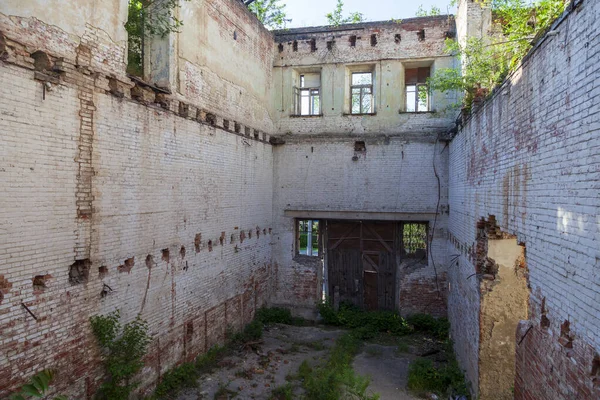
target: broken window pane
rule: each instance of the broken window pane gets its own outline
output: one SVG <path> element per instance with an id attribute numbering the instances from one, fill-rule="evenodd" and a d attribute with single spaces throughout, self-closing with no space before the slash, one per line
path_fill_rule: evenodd
<path id="1" fill-rule="evenodd" d="M 297 220 L 297 254 L 312 256 L 319 256 L 319 220 Z"/>

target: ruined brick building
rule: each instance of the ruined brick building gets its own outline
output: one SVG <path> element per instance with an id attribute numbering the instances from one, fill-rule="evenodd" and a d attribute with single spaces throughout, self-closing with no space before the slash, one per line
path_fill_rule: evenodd
<path id="1" fill-rule="evenodd" d="M 456 123 L 456 112 L 443 111 L 459 96 L 426 92 L 426 79 L 435 69 L 461 65 L 444 51 L 444 39 L 487 35 L 491 12 L 471 0 L 460 0 L 457 15 L 268 32 L 239 0 L 197 0 L 180 3 L 181 30 L 146 42 L 143 80 L 126 75 L 127 0 L 81 0 L 68 6 L 58 0 L 1 1 L 0 5 L 0 398 L 43 368 L 55 368 L 58 388 L 76 398 L 90 398 L 102 379 L 98 350 L 90 330 L 89 317 L 119 309 L 125 322 L 140 314 L 149 324 L 153 338 L 143 372 L 143 388 L 150 388 L 165 371 L 223 341 L 229 328 L 238 329 L 253 319 L 255 310 L 263 304 L 286 306 L 303 315 L 315 317 L 315 305 L 324 295 L 371 309 L 397 309 L 404 315 L 421 312 L 449 316 L 457 356 L 475 393 L 483 399 L 513 398 L 524 399 L 600 399 L 600 74 L 600 0 L 576 0 L 504 84 L 487 101 Z"/>

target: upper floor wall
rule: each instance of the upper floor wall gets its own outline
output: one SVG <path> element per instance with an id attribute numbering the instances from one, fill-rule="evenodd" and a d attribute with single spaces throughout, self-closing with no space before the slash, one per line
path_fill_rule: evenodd
<path id="1" fill-rule="evenodd" d="M 271 116 L 271 102 L 273 43 L 272 35 L 239 0 L 182 0 L 175 14 L 183 23 L 182 27 L 165 37 L 149 36 L 145 37 L 143 80 L 168 91 L 179 100 L 185 101 L 227 120 L 270 134 L 273 128 Z M 13 40 L 19 40 L 31 53 L 40 50 L 56 58 L 65 58 L 96 71 L 113 75 L 130 86 L 131 82 L 126 74 L 128 37 L 125 25 L 128 19 L 128 0 L 83 0 L 75 2 L 32 0 L 16 1 L 0 1 L 0 32 Z M 91 60 L 80 61 L 82 50 L 90 54 Z"/>
<path id="2" fill-rule="evenodd" d="M 425 80 L 438 69 L 458 66 L 458 60 L 445 52 L 445 39 L 455 37 L 456 29 L 453 16 L 435 16 L 396 21 L 373 22 L 330 27 L 300 28 L 275 32 L 274 84 L 273 101 L 275 108 L 276 134 L 336 134 L 359 133 L 390 134 L 444 131 L 449 127 L 453 114 L 447 112 L 448 106 L 457 102 L 457 94 L 428 93 Z"/>

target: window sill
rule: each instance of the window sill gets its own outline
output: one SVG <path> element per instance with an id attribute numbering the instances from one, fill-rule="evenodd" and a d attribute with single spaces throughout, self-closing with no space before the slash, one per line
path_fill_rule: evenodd
<path id="1" fill-rule="evenodd" d="M 399 111 L 399 114 L 432 114 L 437 112 L 434 110 L 430 111 L 417 111 L 413 112 L 403 111 Z"/>
<path id="2" fill-rule="evenodd" d="M 307 115 L 297 115 L 293 114 L 288 117 L 293 118 L 314 118 L 323 117 L 323 114 Z"/>
<path id="3" fill-rule="evenodd" d="M 373 113 L 344 113 L 343 116 L 375 116 L 378 114 L 375 112 Z"/>

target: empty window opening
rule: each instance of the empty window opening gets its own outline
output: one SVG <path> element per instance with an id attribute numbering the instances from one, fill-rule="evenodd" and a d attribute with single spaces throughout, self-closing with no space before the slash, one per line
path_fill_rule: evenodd
<path id="1" fill-rule="evenodd" d="M 355 35 L 351 35 L 349 38 L 350 47 L 356 47 L 357 36 Z"/>
<path id="2" fill-rule="evenodd" d="M 366 114 L 373 113 L 374 108 L 373 89 L 373 74 L 370 72 L 359 72 L 351 74 L 351 114 Z"/>
<path id="3" fill-rule="evenodd" d="M 425 39 L 425 31 L 426 30 L 422 29 L 417 32 L 418 40 L 420 41 L 424 41 Z"/>
<path id="4" fill-rule="evenodd" d="M 298 86 L 294 87 L 294 111 L 295 115 L 320 115 L 321 111 L 320 96 L 321 77 L 320 73 L 305 73 L 298 76 Z"/>
<path id="5" fill-rule="evenodd" d="M 129 0 L 128 19 L 125 26 L 128 36 L 128 51 L 127 68 L 126 72 L 132 75 L 142 77 L 144 68 L 144 31 L 147 12 L 146 6 L 143 1 L 139 0 Z"/>
<path id="6" fill-rule="evenodd" d="M 297 221 L 297 254 L 312 256 L 319 256 L 319 238 L 320 240 L 319 224 L 319 220 L 310 220 L 302 219 Z"/>
<path id="7" fill-rule="evenodd" d="M 405 86 L 406 112 L 425 112 L 429 111 L 429 91 L 427 81 L 430 75 L 430 67 L 423 67 L 419 68 L 405 69 Z"/>
<path id="8" fill-rule="evenodd" d="M 311 52 L 315 52 L 317 50 L 316 43 L 316 39 L 312 39 L 310 40 Z"/>
<path id="9" fill-rule="evenodd" d="M 402 247 L 403 253 L 406 257 L 422 259 L 426 259 L 427 255 L 427 223 L 402 223 Z"/>
<path id="10" fill-rule="evenodd" d="M 395 43 L 400 43 L 401 41 L 401 34 L 395 34 L 395 39 L 394 37 Z"/>
<path id="11" fill-rule="evenodd" d="M 378 42 L 377 40 L 377 36 L 376 34 L 372 34 L 371 36 L 370 43 L 371 41 L 371 46 L 374 47 L 376 46 Z"/>
<path id="12" fill-rule="evenodd" d="M 295 41 L 293 41 L 292 47 L 294 52 L 297 52 L 298 50 L 298 43 L 295 39 Z"/>

